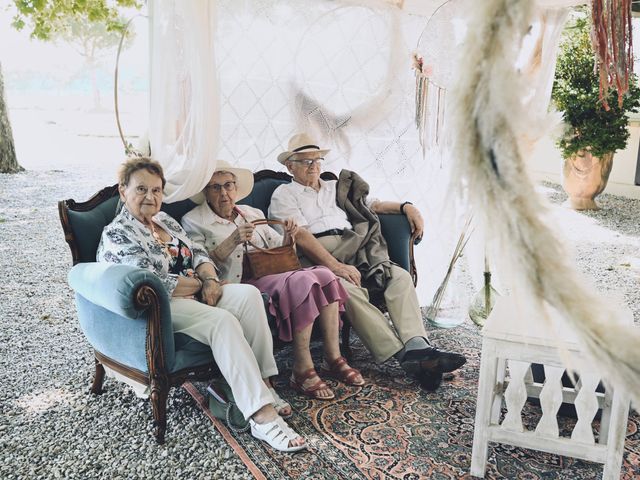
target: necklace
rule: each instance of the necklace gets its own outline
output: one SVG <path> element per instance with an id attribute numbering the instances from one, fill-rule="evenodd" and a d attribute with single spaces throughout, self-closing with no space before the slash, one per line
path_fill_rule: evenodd
<path id="1" fill-rule="evenodd" d="M 153 238 L 166 249 L 167 247 L 167 242 L 163 241 L 158 232 L 157 232 L 153 221 L 151 221 L 150 225 Z"/>

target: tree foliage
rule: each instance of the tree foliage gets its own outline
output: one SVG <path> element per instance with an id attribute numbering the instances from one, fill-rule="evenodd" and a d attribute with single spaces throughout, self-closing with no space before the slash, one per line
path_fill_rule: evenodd
<path id="1" fill-rule="evenodd" d="M 606 96 L 610 109 L 606 111 L 600 99 L 599 79 L 594 69 L 596 62 L 590 38 L 590 22 L 587 15 L 575 19 L 565 31 L 558 58 L 552 94 L 552 98 L 558 110 L 562 111 L 567 128 L 557 144 L 564 158 L 570 157 L 582 150 L 588 150 L 596 157 L 625 148 L 629 135 L 627 113 L 637 112 L 640 105 L 640 92 L 635 75 L 630 79 L 630 87 L 620 107 L 616 88 L 611 88 Z"/>
<path id="2" fill-rule="evenodd" d="M 143 5 L 143 0 L 13 0 L 17 12 L 12 21 L 12 26 L 18 30 L 29 29 L 31 37 L 43 40 L 51 40 L 57 38 L 83 38 L 94 37 L 96 48 L 113 45 L 114 38 L 122 32 L 126 24 L 120 13 L 121 9 L 126 8 L 140 9 Z M 0 172 L 5 173 L 14 172 L 23 170 L 17 162 L 10 123 L 8 117 L 8 110 L 4 95 L 4 86 L 0 69 Z"/>
<path id="3" fill-rule="evenodd" d="M 68 31 L 70 19 L 84 19 L 90 22 L 104 24 L 108 30 L 122 31 L 125 25 L 119 14 L 121 8 L 134 8 L 139 9 L 143 6 L 141 0 L 13 0 L 18 12 L 11 23 L 18 31 L 27 27 L 31 29 L 31 37 L 49 41 L 57 33 Z"/>
<path id="4" fill-rule="evenodd" d="M 100 67 L 100 59 L 107 54 L 113 54 L 122 37 L 119 27 L 110 29 L 108 24 L 103 21 L 91 21 L 84 17 L 76 15 L 63 22 L 62 26 L 51 33 L 51 40 L 60 39 L 72 46 L 84 59 L 85 67 L 90 75 L 93 97 L 93 105 L 95 109 L 101 108 L 100 92 L 97 78 Z M 130 25 L 123 45 L 126 49 L 132 42 L 135 35 Z M 126 19 L 120 15 L 113 20 L 114 24 L 121 25 L 126 25 Z"/>

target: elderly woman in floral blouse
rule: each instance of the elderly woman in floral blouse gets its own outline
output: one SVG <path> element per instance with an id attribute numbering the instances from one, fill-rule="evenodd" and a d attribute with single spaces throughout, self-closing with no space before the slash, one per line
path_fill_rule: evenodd
<path id="1" fill-rule="evenodd" d="M 305 441 L 287 425 L 272 404 L 280 400 L 270 384 L 269 377 L 278 374 L 272 350 L 272 341 L 260 293 L 255 287 L 248 285 L 222 285 L 216 274 L 213 263 L 200 245 L 191 241 L 179 224 L 168 215 L 160 211 L 165 183 L 162 168 L 157 162 L 144 158 L 132 158 L 122 165 L 119 177 L 119 193 L 124 206 L 120 212 L 104 230 L 97 253 L 98 261 L 127 264 L 149 270 L 159 277 L 171 299 L 170 304 L 174 333 L 183 333 L 210 346 L 217 365 L 230 386 L 238 406 L 245 418 L 249 418 L 253 436 L 266 442 L 276 449 L 289 452 L 306 448 Z"/>

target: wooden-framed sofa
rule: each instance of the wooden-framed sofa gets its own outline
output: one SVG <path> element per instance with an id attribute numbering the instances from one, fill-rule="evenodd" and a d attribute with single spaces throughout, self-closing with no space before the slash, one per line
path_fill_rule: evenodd
<path id="1" fill-rule="evenodd" d="M 129 266 L 95 262 L 95 255 L 103 228 L 111 222 L 115 215 L 119 197 L 117 185 L 105 188 L 85 202 L 77 202 L 71 199 L 59 201 L 59 214 L 65 237 L 72 254 L 73 266 L 68 275 L 68 281 L 75 293 L 75 300 L 80 326 L 95 354 L 95 374 L 91 390 L 93 394 L 101 394 L 106 367 L 148 389 L 155 426 L 155 436 L 158 443 L 163 443 L 166 429 L 166 403 L 170 388 L 179 386 L 187 380 L 208 380 L 219 374 L 209 347 L 183 334 L 173 334 L 168 297 L 158 278 L 149 271 Z M 417 277 L 413 260 L 413 241 L 406 216 L 398 215 L 380 215 L 383 234 L 387 240 L 391 259 L 412 273 L 415 283 Z M 253 192 L 240 202 L 262 209 L 266 216 L 272 193 L 281 184 L 292 180 L 286 173 L 264 170 L 254 174 L 255 183 Z M 178 220 L 195 206 L 190 199 L 163 205 L 161 209 Z M 343 345 L 348 351 L 349 322 L 345 320 L 342 334 Z M 332 173 L 325 172 L 323 178 L 336 178 Z"/>

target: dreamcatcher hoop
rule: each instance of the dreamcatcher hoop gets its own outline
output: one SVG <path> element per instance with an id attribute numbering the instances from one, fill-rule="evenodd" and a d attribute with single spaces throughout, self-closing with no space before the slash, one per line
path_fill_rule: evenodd
<path id="1" fill-rule="evenodd" d="M 425 33 L 430 25 L 431 22 L 441 9 L 453 1 L 454 0 L 445 0 L 433 11 L 429 17 L 416 42 L 416 46 L 415 48 L 416 54 L 419 54 L 419 49 L 420 45 Z M 445 88 L 443 85 L 439 85 L 437 81 L 431 79 L 431 83 L 436 87 Z"/>
<path id="2" fill-rule="evenodd" d="M 351 146 L 345 130 L 348 127 L 366 128 L 375 124 L 386 115 L 392 106 L 390 101 L 393 91 L 393 80 L 402 64 L 401 45 L 400 10 L 397 4 L 390 4 L 384 1 L 376 0 L 369 5 L 349 4 L 333 8 L 320 15 L 315 22 L 314 27 L 309 28 L 302 36 L 294 57 L 295 75 L 299 77 L 302 49 L 311 34 L 312 28 L 316 27 L 329 17 L 339 12 L 352 7 L 366 9 L 373 15 L 380 11 L 393 13 L 389 16 L 381 16 L 388 19 L 387 23 L 391 38 L 386 65 L 386 72 L 373 93 L 364 95 L 365 99 L 361 103 L 342 112 L 335 112 L 318 100 L 315 95 L 306 92 L 297 80 L 292 80 L 291 93 L 294 99 L 293 116 L 297 125 L 303 125 L 321 141 L 335 145 L 349 157 L 351 153 Z M 343 84 L 337 86 L 338 91 L 344 90 Z"/>
<path id="3" fill-rule="evenodd" d="M 442 9 L 453 4 L 455 0 L 445 0 L 431 14 L 417 40 L 415 50 L 412 59 L 416 80 L 415 109 L 415 122 L 424 159 L 427 149 L 434 147 L 441 147 L 443 142 L 443 132 L 445 119 L 446 91 L 453 79 L 453 66 L 446 68 L 442 60 L 445 55 L 440 55 L 440 63 L 437 69 L 432 66 L 436 63 L 432 60 L 430 64 L 426 64 L 420 50 L 426 32 L 430 31 L 433 21 L 441 14 Z M 444 35 L 455 35 L 455 30 L 452 25 L 433 37 L 440 38 Z M 438 44 L 454 44 L 454 37 L 446 41 L 440 40 Z"/>

